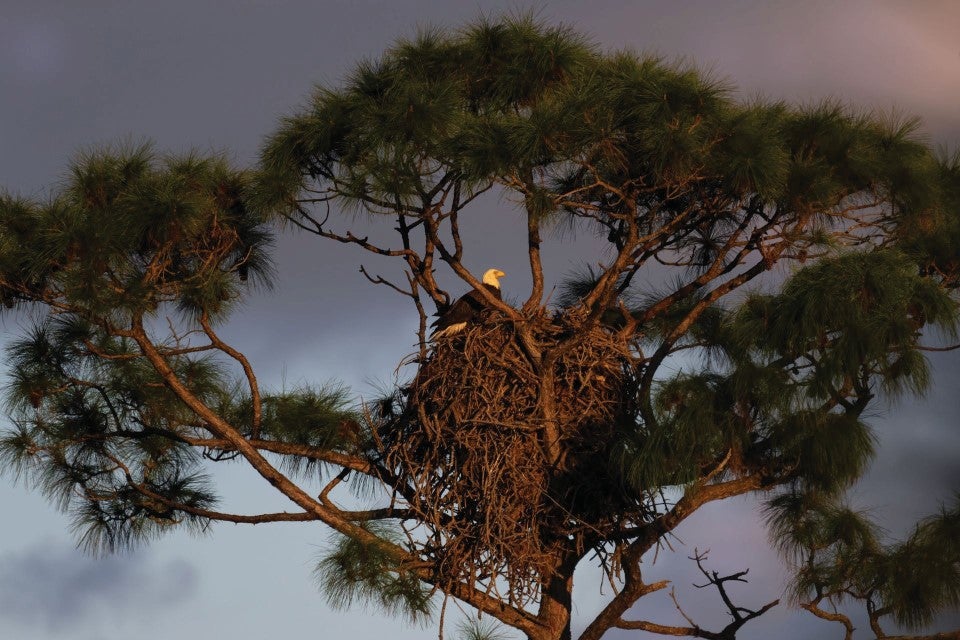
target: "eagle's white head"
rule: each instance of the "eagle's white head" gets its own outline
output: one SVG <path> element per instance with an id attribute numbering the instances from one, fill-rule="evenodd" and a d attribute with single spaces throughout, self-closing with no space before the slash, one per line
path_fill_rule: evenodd
<path id="1" fill-rule="evenodd" d="M 489 285 L 499 289 L 500 287 L 499 278 L 505 277 L 506 274 L 502 271 L 495 268 L 490 268 L 484 274 L 482 280 L 483 284 Z"/>

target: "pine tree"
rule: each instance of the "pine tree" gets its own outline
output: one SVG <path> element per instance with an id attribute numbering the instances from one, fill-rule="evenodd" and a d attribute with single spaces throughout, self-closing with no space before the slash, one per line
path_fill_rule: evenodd
<path id="1" fill-rule="evenodd" d="M 791 596 L 801 607 L 852 632 L 849 615 L 831 605 L 865 605 L 875 637 L 887 637 L 880 621 L 922 630 L 939 611 L 960 605 L 960 505 L 946 506 L 901 543 L 888 541 L 868 518 L 845 505 L 844 492 L 868 467 L 875 443 L 867 412 L 879 396 L 919 395 L 930 383 L 925 353 L 937 335 L 957 338 L 960 273 L 960 155 L 937 155 L 919 138 L 917 121 L 861 112 L 830 102 L 809 106 L 733 99 L 730 87 L 693 68 L 627 52 L 605 53 L 574 31 L 522 17 L 478 21 L 458 31 L 426 31 L 358 67 L 340 88 L 319 88 L 308 108 L 285 120 L 265 144 L 259 167 L 240 171 L 220 157 L 161 157 L 149 147 L 103 149 L 77 158 L 67 183 L 46 203 L 5 195 L 0 202 L 0 297 L 8 308 L 33 310 L 36 326 L 7 349 L 13 427 L 0 442 L 0 464 L 70 512 L 85 547 L 112 551 L 181 527 L 205 529 L 213 522 L 321 521 L 340 535 L 316 573 L 332 603 L 343 606 L 367 599 L 416 620 L 431 616 L 435 593 L 456 598 L 533 640 L 570 639 L 573 573 L 584 558 L 595 558 L 618 590 L 578 637 L 593 640 L 614 628 L 727 639 L 778 601 L 751 610 L 732 604 L 724 585 L 745 573 L 721 576 L 696 561 L 733 616 L 726 628 L 671 627 L 626 616 L 636 601 L 669 585 L 644 581 L 640 562 L 703 505 L 744 494 L 764 494 L 772 539 L 797 568 Z M 377 402 L 354 407 L 342 387 L 262 390 L 250 361 L 216 332 L 240 300 L 270 283 L 270 246 L 276 225 L 287 225 L 395 262 L 404 279 L 368 278 L 408 298 L 421 317 L 408 379 Z M 481 212 L 488 192 L 512 202 L 525 230 L 531 290 L 516 304 L 491 295 L 467 267 L 469 248 L 458 223 Z M 249 515 L 221 512 L 206 466 L 241 458 L 299 510 Z M 592 233 L 608 248 L 550 298 L 539 250 L 550 232 Z M 485 309 L 460 333 L 429 339 L 430 312 L 450 308 L 439 270 L 480 291 Z M 366 227 L 391 224 L 393 242 L 371 240 Z M 498 634 L 484 623 L 463 629 L 472 638 Z"/>

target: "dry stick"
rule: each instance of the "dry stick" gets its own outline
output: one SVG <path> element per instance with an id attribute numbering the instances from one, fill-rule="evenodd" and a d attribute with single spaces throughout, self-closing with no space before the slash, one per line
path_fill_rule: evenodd
<path id="1" fill-rule="evenodd" d="M 373 284 L 385 285 L 400 294 L 404 296 L 413 298 L 414 296 L 411 292 L 403 289 L 379 275 L 372 277 L 362 264 L 359 268 L 359 272 L 364 275 L 367 280 Z"/>
<path id="2" fill-rule="evenodd" d="M 619 628 L 643 630 L 663 635 L 700 637 L 712 640 L 729 640 L 735 637 L 737 631 L 749 621 L 762 615 L 778 604 L 780 600 L 774 600 L 755 611 L 733 605 L 728 596 L 723 586 L 723 582 L 731 580 L 745 581 L 741 578 L 747 571 L 737 573 L 730 576 L 720 577 L 716 572 L 712 572 L 712 576 L 705 571 L 701 564 L 702 555 L 696 554 L 697 565 L 708 578 L 708 583 L 704 585 L 693 585 L 699 587 L 713 585 L 717 587 L 724 602 L 735 619 L 719 632 L 714 632 L 703 629 L 693 622 L 680 606 L 676 598 L 675 591 L 671 590 L 671 597 L 678 611 L 691 626 L 687 627 L 681 627 L 661 625 L 647 621 L 627 621 L 620 618 L 614 625 Z"/>
<path id="3" fill-rule="evenodd" d="M 918 345 L 915 348 L 922 351 L 939 352 L 945 352 L 960 349 L 960 344 L 950 345 L 952 346 L 942 347 L 933 347 Z"/>
<path id="4" fill-rule="evenodd" d="M 698 627 L 691 618 L 681 607 L 676 596 L 675 588 L 671 588 L 670 596 L 677 610 L 686 621 L 693 627 Z"/>
<path id="5" fill-rule="evenodd" d="M 444 594 L 440 615 L 438 627 L 438 640 L 445 640 L 443 635 L 444 631 L 445 617 L 447 605 L 449 597 L 447 594 Z"/>

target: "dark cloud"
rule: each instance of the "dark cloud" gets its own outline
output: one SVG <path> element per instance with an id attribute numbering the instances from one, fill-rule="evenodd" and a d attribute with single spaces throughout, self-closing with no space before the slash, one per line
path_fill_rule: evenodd
<path id="1" fill-rule="evenodd" d="M 18 551 L 9 551 L 0 555 L 0 620 L 41 628 L 55 635 L 98 619 L 121 620 L 156 615 L 188 600 L 197 593 L 198 579 L 195 569 L 187 561 L 176 559 L 158 563 L 148 552 L 92 558 L 61 542 L 46 541 Z"/>

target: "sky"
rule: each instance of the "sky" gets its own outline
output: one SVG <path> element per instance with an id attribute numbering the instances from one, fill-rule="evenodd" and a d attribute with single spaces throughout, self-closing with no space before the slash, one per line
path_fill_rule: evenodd
<path id="1" fill-rule="evenodd" d="M 0 0 L 0 188 L 41 198 L 61 181 L 70 158 L 85 147 L 148 138 L 162 151 L 224 151 L 239 165 L 251 164 L 264 137 L 306 100 L 315 84 L 335 85 L 361 59 L 376 56 L 395 39 L 426 25 L 456 27 L 481 14 L 532 9 L 545 20 L 573 25 L 605 49 L 633 49 L 691 61 L 733 84 L 744 99 L 759 95 L 810 104 L 831 97 L 862 107 L 920 115 L 930 143 L 956 149 L 960 144 L 960 5 L 954 1 L 657 1 L 459 2 L 430 0 L 338 1 L 84 1 Z M 374 610 L 332 611 L 314 587 L 310 570 L 330 534 L 320 525 L 278 524 L 249 527 L 221 524 L 200 538 L 178 533 L 129 554 L 94 559 L 77 551 L 68 520 L 38 495 L 0 475 L 0 637 L 33 640 L 199 637 L 209 634 L 241 640 L 269 637 L 431 638 L 436 628 L 411 628 Z M 277 288 L 250 301 L 224 329 L 225 337 L 250 357 L 262 381 L 273 386 L 340 380 L 362 397 L 390 379 L 399 360 L 412 350 L 416 317 L 405 301 L 367 284 L 357 269 L 366 256 L 309 237 L 286 235 L 277 242 Z M 923 400 L 878 406 L 874 417 L 881 450 L 870 472 L 851 492 L 855 505 L 869 510 L 896 537 L 960 488 L 960 357 L 954 352 L 932 356 L 935 385 Z M 697 578 L 686 556 L 709 547 L 712 566 L 725 573 L 750 568 L 750 584 L 735 592 L 745 606 L 758 606 L 781 595 L 786 580 L 782 565 L 769 547 L 752 499 L 740 499 L 704 509 L 679 529 L 674 553 L 665 552 L 647 570 L 647 579 L 675 578 L 678 598 L 704 628 L 724 625 L 719 600 L 689 586 Z M 475 221 L 467 221 L 474 239 L 467 262 L 476 269 L 494 265 L 506 270 L 505 295 L 523 296 L 522 268 L 523 246 Z M 841 637 L 838 629 L 782 605 L 744 629 L 745 639 Z M 226 509 L 285 508 L 264 484 L 238 464 L 217 471 Z M 574 629 L 581 628 L 605 600 L 595 571 L 584 565 L 576 581 Z M 591 250 L 591 245 L 553 238 L 543 248 L 547 269 L 560 276 Z M 671 601 L 665 597 L 638 608 L 637 615 L 666 624 L 678 623 Z M 509 203 L 490 199 L 490 220 L 510 218 Z M 15 336 L 26 320 L 6 316 L 1 331 Z M 942 628 L 960 625 L 956 614 L 937 623 Z M 611 631 L 609 638 L 642 637 Z"/>

